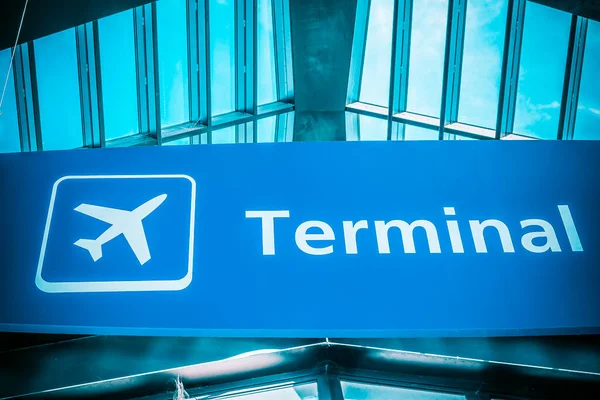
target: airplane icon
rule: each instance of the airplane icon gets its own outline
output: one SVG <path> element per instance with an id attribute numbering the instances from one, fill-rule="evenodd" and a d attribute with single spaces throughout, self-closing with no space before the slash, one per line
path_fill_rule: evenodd
<path id="1" fill-rule="evenodd" d="M 143 226 L 142 221 L 164 202 L 167 196 L 166 194 L 161 194 L 141 205 L 132 211 L 123 210 L 92 205 L 83 203 L 73 210 L 84 214 L 112 225 L 96 239 L 92 240 L 88 239 L 80 239 L 75 242 L 74 245 L 88 250 L 94 262 L 98 261 L 102 256 L 102 246 L 118 236 L 122 233 L 141 265 L 145 264 L 151 257 Z"/>

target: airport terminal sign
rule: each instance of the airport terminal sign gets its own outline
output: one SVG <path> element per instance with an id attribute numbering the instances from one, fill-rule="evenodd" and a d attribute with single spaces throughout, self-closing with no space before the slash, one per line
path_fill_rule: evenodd
<path id="1" fill-rule="evenodd" d="M 600 143 L 580 142 L 464 142 L 304 143 L 223 145 L 82 150 L 0 155 L 0 256 L 0 330 L 47 333 L 230 336 L 358 337 L 483 336 L 600 333 Z"/>

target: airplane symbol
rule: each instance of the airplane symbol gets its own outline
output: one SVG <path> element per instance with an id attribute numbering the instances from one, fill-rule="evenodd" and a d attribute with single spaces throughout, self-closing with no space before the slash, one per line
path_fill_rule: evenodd
<path id="1" fill-rule="evenodd" d="M 112 225 L 95 240 L 85 239 L 79 239 L 74 244 L 79 247 L 86 249 L 90 254 L 94 262 L 98 261 L 102 256 L 102 246 L 118 236 L 122 233 L 141 265 L 145 264 L 151 257 L 143 226 L 142 221 L 165 201 L 167 194 L 162 194 L 141 205 L 132 211 L 110 208 L 87 204 L 82 204 L 75 208 L 74 210 Z"/>

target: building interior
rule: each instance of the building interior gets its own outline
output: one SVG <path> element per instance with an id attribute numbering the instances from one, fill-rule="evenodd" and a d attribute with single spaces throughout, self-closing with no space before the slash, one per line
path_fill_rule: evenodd
<path id="1" fill-rule="evenodd" d="M 3 89 L 0 105 L 0 153 L 6 153 L 143 146 L 186 146 L 294 142 L 452 140 L 599 140 L 600 136 L 600 2 L 588 0 L 130 0 L 96 2 L 91 0 L 14 0 L 0 14 L 0 76 Z M 0 399 L 119 399 L 354 400 L 399 399 L 481 400 L 600 398 L 600 341 L 598 335 L 578 335 L 369 339 L 349 338 L 220 338 L 42 334 L 0 332 Z M 332 313 L 344 303 L 322 305 Z"/>

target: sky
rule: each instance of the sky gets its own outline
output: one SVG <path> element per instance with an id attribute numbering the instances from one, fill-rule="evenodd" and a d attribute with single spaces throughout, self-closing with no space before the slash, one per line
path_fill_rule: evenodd
<path id="1" fill-rule="evenodd" d="M 518 81 L 517 99 L 513 132 L 528 136 L 555 140 L 557 134 L 571 18 L 570 14 L 528 1 L 526 8 Z M 507 13 L 508 0 L 468 0 L 467 5 L 464 49 L 458 118 L 459 122 L 494 129 L 496 125 L 500 79 Z M 448 0 L 414 0 L 411 35 L 407 111 L 439 118 L 440 111 Z M 371 0 L 360 101 L 387 107 L 389 93 L 393 0 Z M 600 87 L 592 71 L 600 70 L 600 29 L 597 22 L 591 22 L 588 35 L 575 138 L 600 138 L 598 133 L 593 132 L 594 126 L 600 126 Z M 364 140 L 383 140 L 387 126 L 369 117 L 360 116 L 360 137 Z M 426 131 L 409 127 L 404 139 L 430 138 Z"/>

